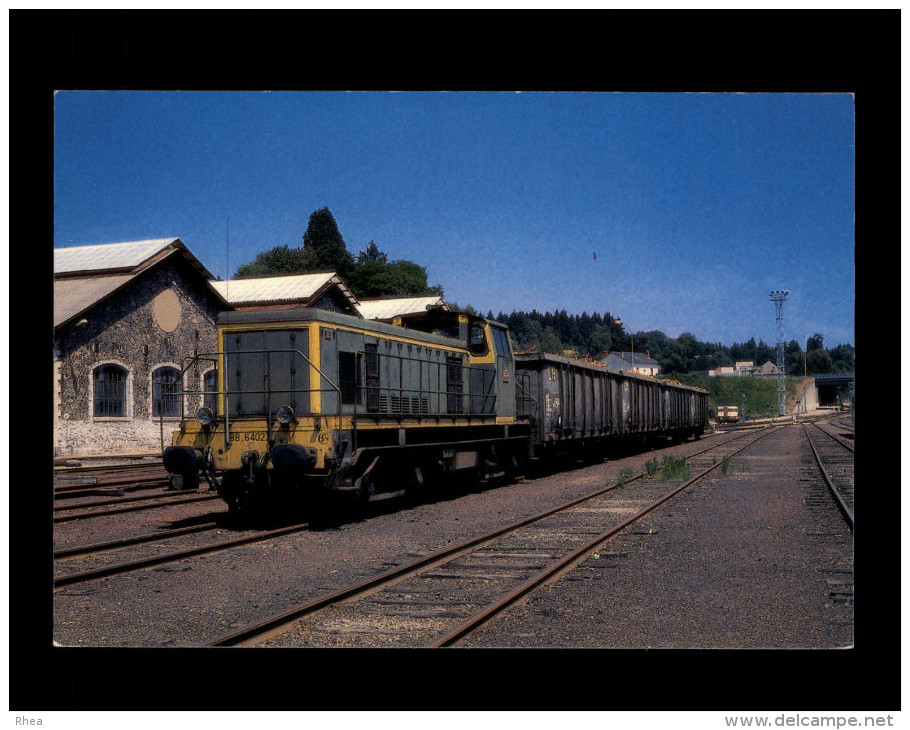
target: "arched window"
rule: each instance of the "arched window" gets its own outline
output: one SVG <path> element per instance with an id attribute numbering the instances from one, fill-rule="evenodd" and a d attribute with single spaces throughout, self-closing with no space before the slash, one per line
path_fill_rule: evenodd
<path id="1" fill-rule="evenodd" d="M 203 406 L 211 409 L 213 413 L 217 414 L 217 371 L 213 369 L 206 372 L 203 376 Z"/>
<path id="2" fill-rule="evenodd" d="M 176 368 L 168 366 L 162 366 L 152 372 L 152 417 L 181 417 L 181 396 L 176 392 L 180 390 L 179 381 L 179 372 Z"/>
<path id="3" fill-rule="evenodd" d="M 126 389 L 128 380 L 128 373 L 125 368 L 112 364 L 107 364 L 96 367 L 93 372 L 93 417 L 127 417 Z"/>

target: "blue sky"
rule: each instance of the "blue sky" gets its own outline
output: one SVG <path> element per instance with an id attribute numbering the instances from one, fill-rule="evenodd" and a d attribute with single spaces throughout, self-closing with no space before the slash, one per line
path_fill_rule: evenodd
<path id="1" fill-rule="evenodd" d="M 214 275 L 226 278 L 259 253 L 278 245 L 299 245 L 312 211 L 328 206 L 351 252 L 355 255 L 372 240 L 392 259 L 409 259 L 427 268 L 429 284 L 443 286 L 447 300 L 488 312 L 523 310 L 612 313 L 631 331 L 659 330 L 674 338 L 686 331 L 707 342 L 777 341 L 777 325 L 769 291 L 787 288 L 783 333 L 802 344 L 807 334 L 822 332 L 827 346 L 854 342 L 854 100 L 850 94 L 339 92 L 62 92 L 55 99 L 55 247 L 179 236 Z"/>

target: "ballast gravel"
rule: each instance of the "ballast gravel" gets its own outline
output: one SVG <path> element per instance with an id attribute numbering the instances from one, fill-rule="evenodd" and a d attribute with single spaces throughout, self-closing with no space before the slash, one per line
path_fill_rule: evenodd
<path id="1" fill-rule="evenodd" d="M 773 434 L 735 459 L 730 473 L 716 472 L 648 516 L 649 532 L 630 527 L 561 581 L 537 592 L 462 641 L 465 647 L 845 647 L 853 641 L 852 536 L 837 523 L 837 515 L 810 509 L 804 503 L 810 455 L 792 427 Z M 670 453 L 689 453 L 726 437 L 718 435 L 695 442 L 502 485 L 446 490 L 418 502 L 394 497 L 372 501 L 365 512 L 280 538 L 62 588 L 54 592 L 54 640 L 62 646 L 190 647 L 433 551 L 540 512 L 644 469 L 645 461 Z M 201 519 L 203 514 L 224 515 L 224 505 L 215 501 L 209 508 L 178 508 L 141 519 L 160 529 L 170 522 Z M 113 518 L 111 532 L 122 532 L 122 526 Z M 105 529 L 95 525 L 91 537 L 98 538 Z M 244 533 L 236 528 L 226 528 L 232 537 Z"/>

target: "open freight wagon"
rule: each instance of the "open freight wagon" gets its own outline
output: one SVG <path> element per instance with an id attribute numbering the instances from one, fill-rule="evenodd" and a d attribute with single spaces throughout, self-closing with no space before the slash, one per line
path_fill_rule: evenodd
<path id="1" fill-rule="evenodd" d="M 604 366 L 542 353 L 515 356 L 517 416 L 531 419 L 534 456 L 541 456 L 548 451 L 600 452 L 610 445 L 632 442 L 657 446 L 669 438 L 677 440 L 699 436 L 707 426 L 707 391 L 625 371 L 610 370 Z"/>

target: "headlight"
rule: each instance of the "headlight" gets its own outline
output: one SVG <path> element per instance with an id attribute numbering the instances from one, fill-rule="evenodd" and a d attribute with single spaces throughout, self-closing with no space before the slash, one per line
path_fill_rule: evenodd
<path id="1" fill-rule="evenodd" d="M 197 419 L 202 426 L 208 426 L 213 422 L 215 417 L 213 411 L 207 407 L 203 407 L 198 410 L 197 415 Z"/>
<path id="2" fill-rule="evenodd" d="M 282 405 L 277 411 L 276 416 L 278 421 L 282 424 L 286 425 L 290 423 L 294 420 L 294 409 L 289 405 Z"/>

